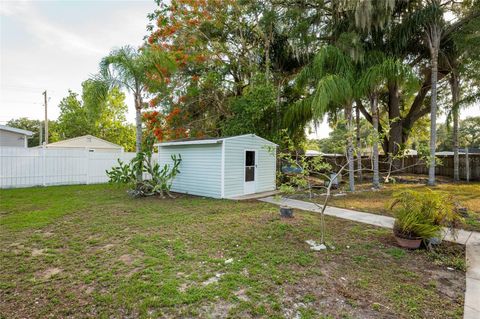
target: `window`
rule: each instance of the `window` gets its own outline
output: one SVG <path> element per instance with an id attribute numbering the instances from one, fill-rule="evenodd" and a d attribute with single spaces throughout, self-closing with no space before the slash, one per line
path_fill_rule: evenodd
<path id="1" fill-rule="evenodd" d="M 246 151 L 245 164 L 245 166 L 254 166 L 255 164 L 255 152 L 253 151 Z"/>
<path id="2" fill-rule="evenodd" d="M 246 151 L 245 156 L 245 182 L 250 182 L 255 180 L 255 151 Z"/>

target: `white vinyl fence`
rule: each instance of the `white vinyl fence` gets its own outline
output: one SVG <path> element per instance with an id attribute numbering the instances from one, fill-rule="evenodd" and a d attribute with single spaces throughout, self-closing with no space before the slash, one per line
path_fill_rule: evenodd
<path id="1" fill-rule="evenodd" d="M 0 188 L 15 188 L 37 186 L 84 184 L 104 183 L 108 182 L 108 177 L 105 172 L 118 164 L 117 159 L 127 162 L 135 157 L 135 153 L 119 152 L 90 152 L 87 150 L 79 150 L 7 147 L 0 147 Z"/>

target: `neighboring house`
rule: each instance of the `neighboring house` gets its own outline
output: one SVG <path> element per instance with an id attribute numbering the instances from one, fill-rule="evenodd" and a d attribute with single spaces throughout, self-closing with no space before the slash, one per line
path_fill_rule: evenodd
<path id="1" fill-rule="evenodd" d="M 435 153 L 435 155 L 440 156 L 453 156 L 455 152 L 451 151 L 439 151 Z M 480 154 L 480 149 L 478 148 L 468 148 L 468 152 L 470 155 L 475 154 Z M 467 149 L 463 148 L 459 148 L 458 150 L 458 154 L 466 154 Z"/>
<path id="2" fill-rule="evenodd" d="M 174 164 L 170 156 L 180 154 L 182 159 L 179 168 L 180 172 L 173 181 L 171 191 L 215 198 L 233 198 L 245 195 L 275 190 L 276 168 L 276 149 L 277 145 L 253 134 L 234 136 L 234 137 L 171 141 L 157 144 L 159 153 L 159 164 L 162 166 L 166 164 Z"/>
<path id="3" fill-rule="evenodd" d="M 79 149 L 77 150 L 87 149 L 92 152 L 123 152 L 123 147 L 119 145 L 104 140 L 91 135 L 86 135 L 56 142 L 47 144 L 44 146 L 49 149 Z"/>
<path id="4" fill-rule="evenodd" d="M 4 125 L 0 125 L 0 146 L 9 147 L 17 147 L 28 148 L 28 138 L 32 136 L 33 132 L 26 130 L 16 128 Z"/>

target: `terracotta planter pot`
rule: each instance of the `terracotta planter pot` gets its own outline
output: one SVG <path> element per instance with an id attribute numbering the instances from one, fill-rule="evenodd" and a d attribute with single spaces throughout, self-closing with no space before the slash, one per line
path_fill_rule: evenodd
<path id="1" fill-rule="evenodd" d="M 420 247 L 422 240 L 421 238 L 405 238 L 401 237 L 396 234 L 394 234 L 397 242 L 401 247 L 409 249 L 417 249 Z"/>

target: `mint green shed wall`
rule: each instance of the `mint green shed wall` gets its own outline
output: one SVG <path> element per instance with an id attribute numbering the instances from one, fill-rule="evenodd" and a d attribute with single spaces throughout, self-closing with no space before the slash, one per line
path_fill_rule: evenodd
<path id="1" fill-rule="evenodd" d="M 172 191 L 194 195 L 218 198 L 222 197 L 221 187 L 222 143 L 215 144 L 195 145 L 159 146 L 159 165 L 169 164 L 172 165 L 171 154 L 181 154 L 182 161 L 179 167 L 180 171 L 172 183 Z"/>
<path id="2" fill-rule="evenodd" d="M 255 193 L 276 190 L 275 180 L 276 170 L 276 145 L 264 139 L 252 134 L 224 139 L 225 154 L 224 196 L 226 198 L 244 195 L 245 153 L 246 150 L 256 150 L 256 161 L 257 165 L 255 179 Z"/>
<path id="3" fill-rule="evenodd" d="M 182 160 L 179 168 L 180 172 L 172 182 L 172 191 L 189 194 L 217 198 L 230 198 L 245 195 L 245 151 L 250 150 L 256 151 L 255 186 L 255 193 L 275 190 L 276 168 L 276 145 L 253 134 L 239 136 L 202 141 L 182 142 L 171 142 L 167 145 L 159 144 L 159 162 L 161 166 L 168 164 L 172 165 L 171 155 L 180 153 Z"/>

